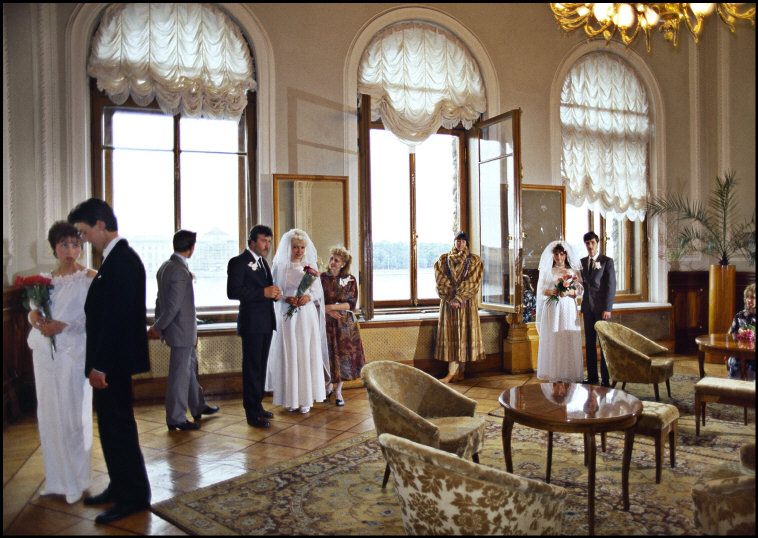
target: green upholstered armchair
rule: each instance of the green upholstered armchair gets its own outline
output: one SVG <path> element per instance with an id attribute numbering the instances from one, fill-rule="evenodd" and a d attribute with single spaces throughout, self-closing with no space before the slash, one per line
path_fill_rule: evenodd
<path id="1" fill-rule="evenodd" d="M 622 391 L 627 383 L 653 383 L 656 401 L 660 401 L 658 386 L 660 382 L 665 382 L 669 398 L 671 398 L 670 379 L 673 374 L 673 359 L 666 357 L 669 352 L 665 347 L 658 344 L 638 333 L 618 323 L 598 321 L 595 326 L 606 361 L 613 386 L 618 382 L 622 382 Z"/>
<path id="2" fill-rule="evenodd" d="M 432 448 L 389 434 L 383 434 L 378 438 L 385 458 L 391 468 L 395 489 L 401 508 L 405 532 L 410 535 L 511 535 L 532 534 L 557 535 L 561 533 L 566 491 L 561 487 L 522 477 L 488 466 L 475 464 L 438 449 Z"/>
<path id="3" fill-rule="evenodd" d="M 462 395 L 430 375 L 415 368 L 391 361 L 372 361 L 364 366 L 361 376 L 367 389 L 368 398 L 377 434 L 388 433 L 455 454 L 462 458 L 470 458 L 478 463 L 478 454 L 484 442 L 484 418 L 475 416 L 476 401 Z M 382 487 L 386 486 L 390 469 L 387 464 Z"/>
<path id="4" fill-rule="evenodd" d="M 755 442 L 740 447 L 740 463 L 726 463 L 706 472 L 692 488 L 692 493 L 695 509 L 695 525 L 706 535 L 755 535 L 756 521 Z"/>

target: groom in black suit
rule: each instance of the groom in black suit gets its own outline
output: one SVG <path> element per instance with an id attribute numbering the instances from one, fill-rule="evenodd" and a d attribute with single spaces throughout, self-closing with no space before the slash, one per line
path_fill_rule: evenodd
<path id="1" fill-rule="evenodd" d="M 146 310 L 146 277 L 144 267 L 138 255 L 117 232 L 117 220 L 111 207 L 103 200 L 92 198 L 80 204 L 69 213 L 68 222 L 75 225 L 84 241 L 88 241 L 103 257 L 101 266 L 89 289 L 84 307 L 86 318 L 86 348 L 85 375 L 94 389 L 94 405 L 97 415 L 100 440 L 110 480 L 108 487 L 99 495 L 85 497 L 84 505 L 114 503 L 112 507 L 96 516 L 96 523 L 109 523 L 150 507 L 151 492 L 143 457 L 140 448 L 132 404 L 132 375 L 149 371 L 150 367 L 148 352 Z"/>
<path id="2" fill-rule="evenodd" d="M 274 302 L 282 297 L 282 291 L 274 285 L 271 271 L 265 258 L 271 248 L 272 232 L 268 226 L 256 225 L 250 232 L 248 239 L 248 249 L 228 261 L 227 297 L 240 301 L 237 325 L 237 331 L 242 339 L 242 355 L 243 404 L 248 424 L 255 427 L 266 428 L 270 427 L 269 419 L 274 416 L 263 408 L 262 403 L 269 351 L 273 332 L 276 328 Z"/>
<path id="3" fill-rule="evenodd" d="M 588 256 L 581 259 L 582 278 L 584 282 L 584 292 L 581 308 L 583 316 L 585 339 L 586 362 L 588 374 L 585 383 L 598 384 L 597 357 L 596 345 L 598 340 L 594 325 L 597 321 L 610 319 L 616 292 L 616 276 L 613 259 L 599 253 L 599 238 L 594 232 L 590 231 L 583 236 Z M 609 386 L 609 375 L 606 362 L 601 348 L 601 372 L 602 386 Z"/>

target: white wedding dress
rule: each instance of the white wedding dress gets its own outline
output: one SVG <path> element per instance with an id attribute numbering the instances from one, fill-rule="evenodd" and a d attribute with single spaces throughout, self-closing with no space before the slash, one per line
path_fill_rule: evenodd
<path id="1" fill-rule="evenodd" d="M 312 299 L 289 318 L 283 318 L 289 307 L 283 299 L 275 303 L 277 329 L 272 341 L 269 357 L 265 387 L 266 391 L 273 391 L 273 404 L 291 408 L 308 408 L 315 402 L 323 402 L 326 398 L 325 383 L 329 379 L 328 366 L 328 355 L 325 356 L 326 340 L 323 307 L 323 290 L 320 280 L 317 276 L 306 293 Z M 304 274 L 304 264 L 288 262 L 284 264 L 276 265 L 273 272 L 275 285 L 281 288 L 284 296 L 296 296 L 297 289 Z"/>
<path id="2" fill-rule="evenodd" d="M 92 437 L 92 389 L 85 374 L 86 341 L 84 304 L 92 279 L 88 277 L 86 269 L 70 275 L 52 277 L 51 304 L 52 319 L 64 322 L 68 326 L 55 337 L 56 352 L 52 351 L 51 340 L 33 327 L 27 341 L 33 353 L 33 364 L 37 401 L 38 426 L 44 461 L 45 481 L 41 494 L 63 494 L 69 503 L 76 502 L 90 485 Z"/>
<path id="3" fill-rule="evenodd" d="M 580 277 L 576 270 L 552 267 L 550 277 L 544 280 L 541 274 L 536 301 L 542 301 L 539 318 L 537 320 L 539 335 L 538 360 L 537 377 L 545 381 L 554 382 L 558 381 L 575 382 L 581 381 L 584 376 L 582 352 L 581 331 L 575 296 L 559 297 L 557 302 L 545 296 L 544 291 L 554 284 L 565 271 Z M 577 280 L 577 296 L 582 297 L 583 288 Z"/>

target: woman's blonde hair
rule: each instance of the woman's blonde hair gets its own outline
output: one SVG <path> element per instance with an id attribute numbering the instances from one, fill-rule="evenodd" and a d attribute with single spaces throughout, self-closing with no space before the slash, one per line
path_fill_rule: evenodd
<path id="1" fill-rule="evenodd" d="M 330 255 L 336 255 L 342 258 L 344 262 L 344 267 L 340 271 L 339 275 L 344 278 L 350 273 L 350 268 L 352 260 L 352 256 L 349 251 L 345 248 L 341 246 L 335 246 L 330 249 Z"/>
<path id="2" fill-rule="evenodd" d="M 755 283 L 752 283 L 746 287 L 744 291 L 743 298 L 746 299 L 750 296 L 755 297 Z"/>

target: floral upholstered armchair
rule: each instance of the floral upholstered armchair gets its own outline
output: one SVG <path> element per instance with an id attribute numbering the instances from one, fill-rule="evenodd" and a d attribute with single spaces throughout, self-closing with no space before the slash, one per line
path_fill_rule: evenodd
<path id="1" fill-rule="evenodd" d="M 566 496 L 566 489 L 539 481 L 514 475 L 498 469 L 465 461 L 451 454 L 388 434 L 382 434 L 378 437 L 384 455 L 391 468 L 396 493 L 401 507 L 404 529 L 410 535 L 502 535 L 525 534 L 557 535 L 561 533 Z"/>
<path id="2" fill-rule="evenodd" d="M 665 347 L 658 344 L 631 329 L 617 323 L 602 321 L 597 321 L 595 326 L 606 361 L 611 381 L 614 386 L 618 381 L 622 382 L 622 391 L 627 383 L 636 383 L 653 384 L 656 401 L 660 401 L 658 384 L 664 382 L 666 386 L 669 399 L 671 398 L 670 379 L 673 374 L 673 359 L 666 356 L 669 352 Z"/>
<path id="3" fill-rule="evenodd" d="M 756 523 L 755 442 L 740 447 L 740 463 L 725 463 L 705 473 L 692 489 L 692 495 L 695 507 L 695 524 L 705 535 L 755 535 Z"/>
<path id="4" fill-rule="evenodd" d="M 361 375 L 367 390 L 369 403 L 377 434 L 388 433 L 455 454 L 464 459 L 472 459 L 478 463 L 478 454 L 484 442 L 484 418 L 475 416 L 476 401 L 462 395 L 430 375 L 415 368 L 391 361 L 372 361 L 364 366 Z M 388 463 L 385 470 L 382 488 L 387 484 L 390 468 Z"/>

